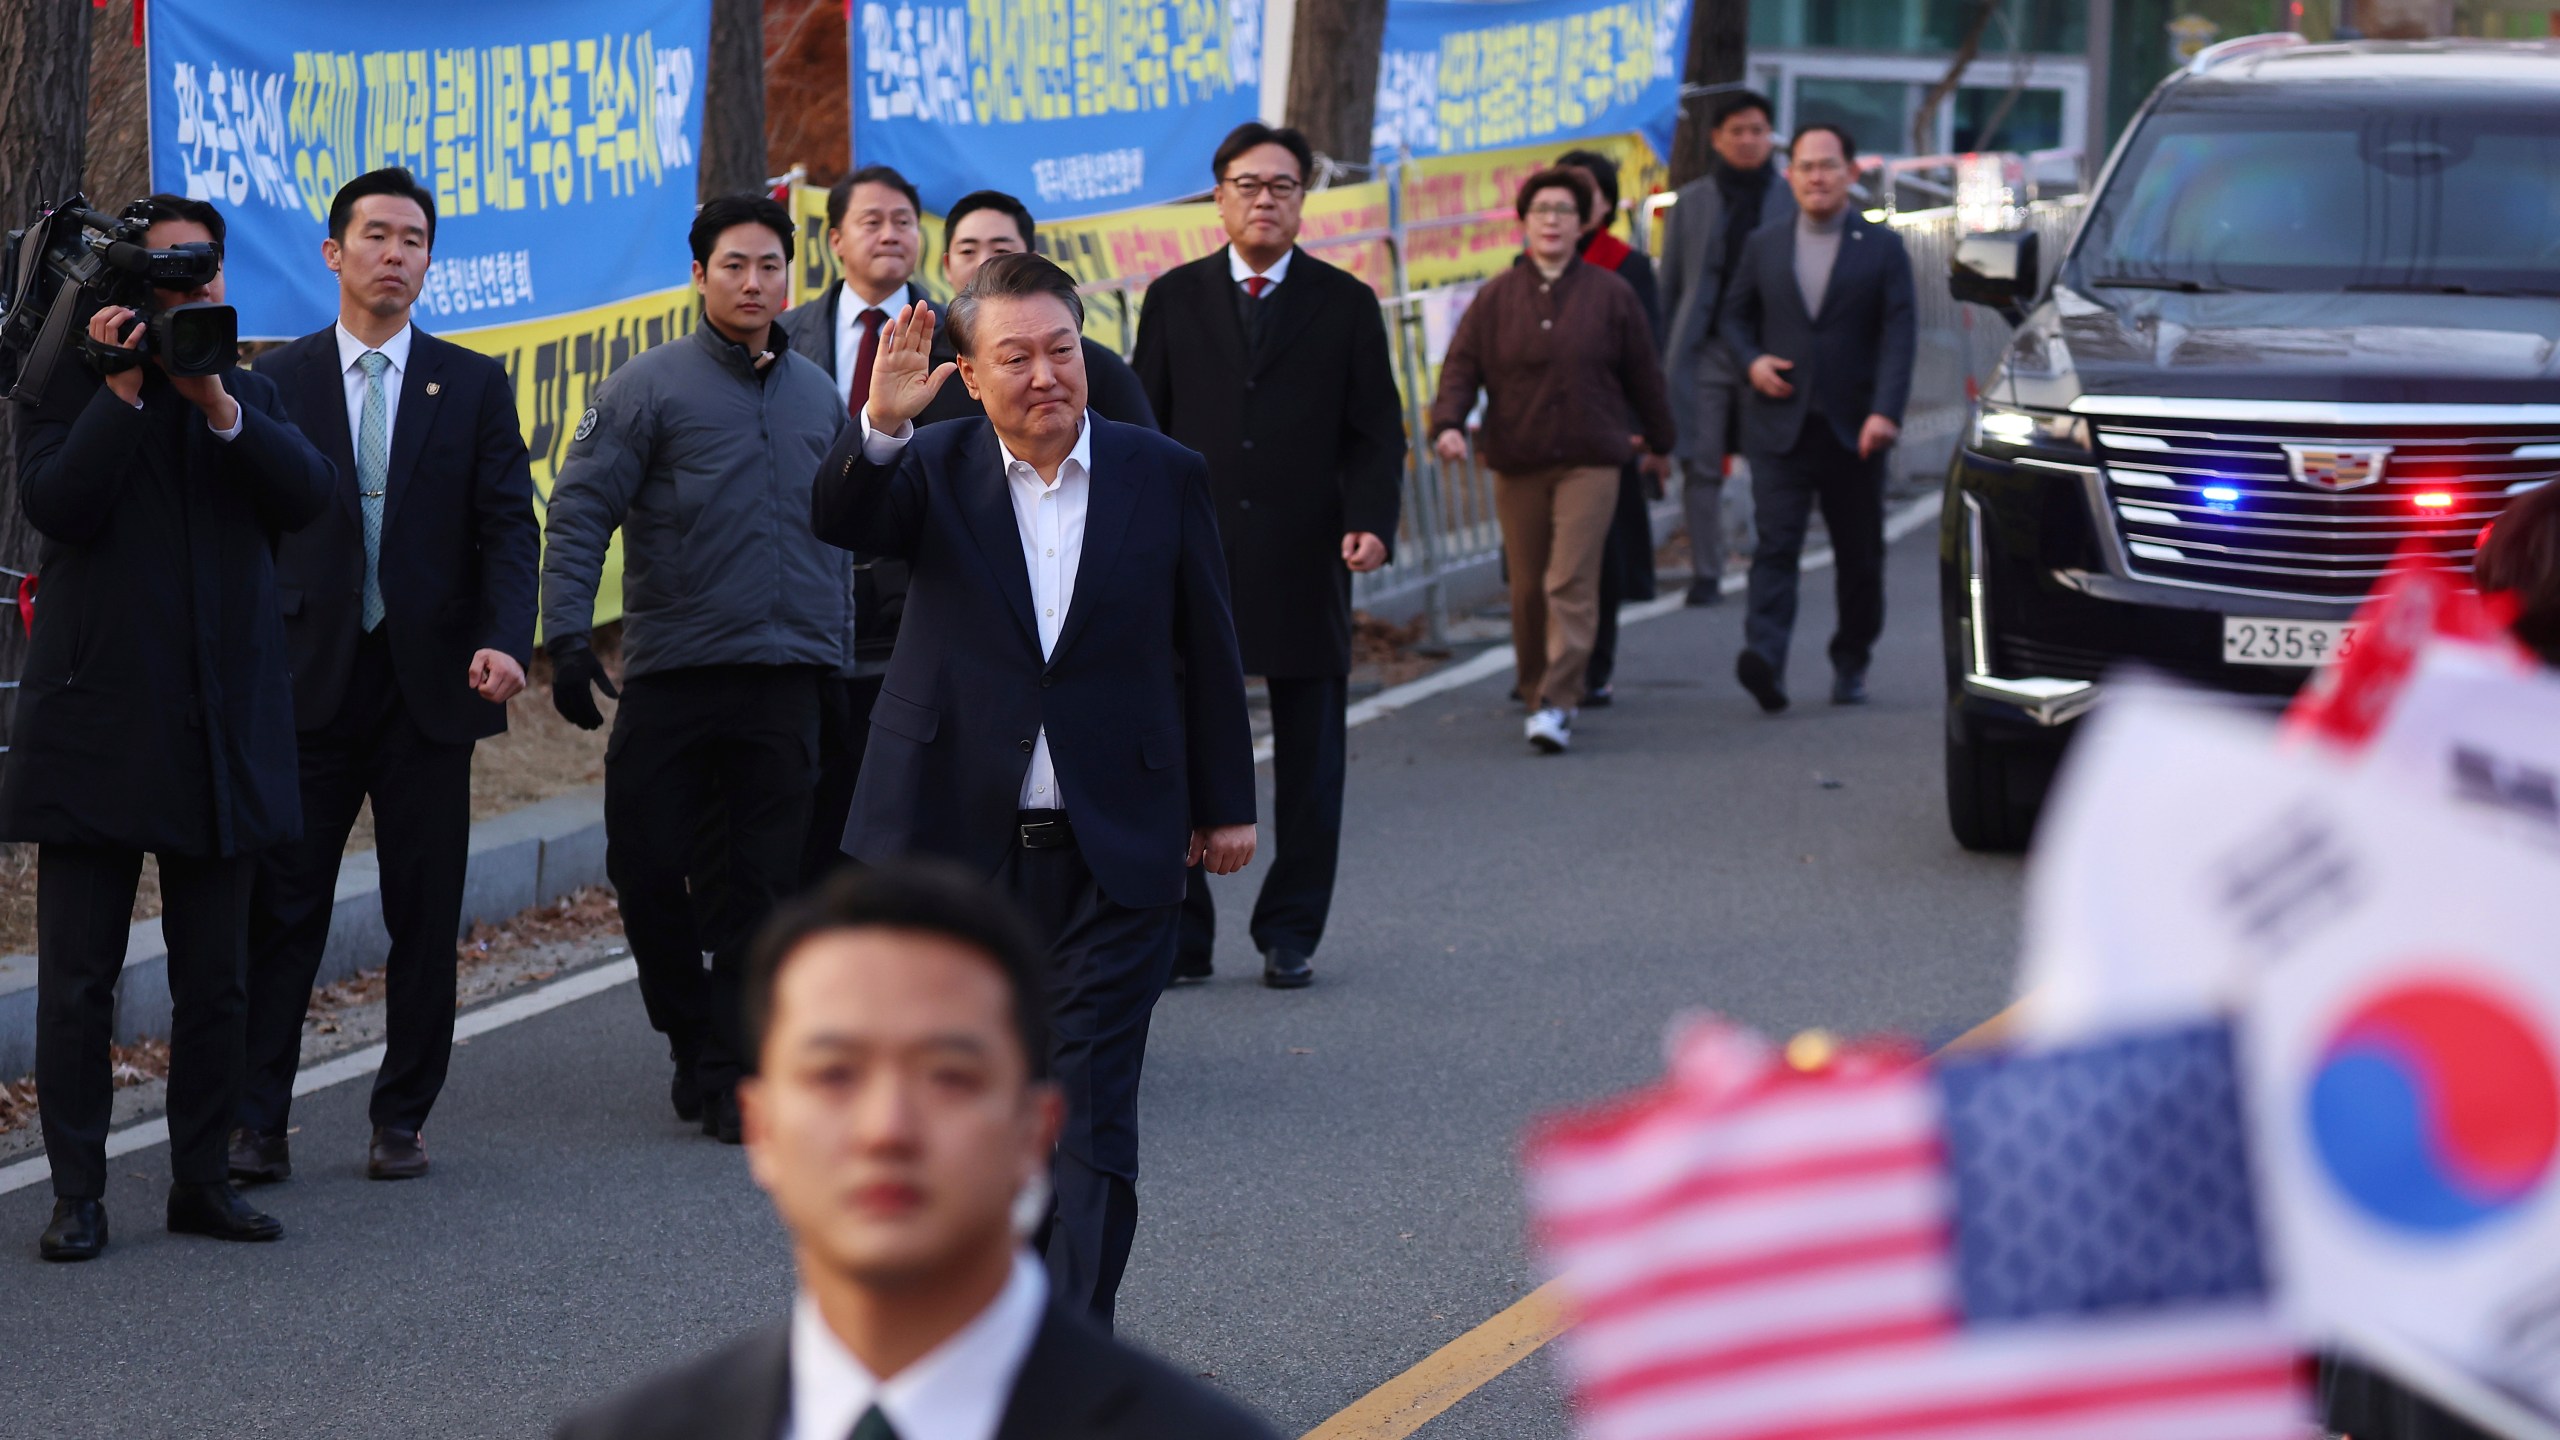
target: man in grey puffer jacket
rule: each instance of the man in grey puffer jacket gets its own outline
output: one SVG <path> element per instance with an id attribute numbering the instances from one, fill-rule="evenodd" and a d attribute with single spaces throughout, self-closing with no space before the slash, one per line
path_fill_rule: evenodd
<path id="1" fill-rule="evenodd" d="M 812 478 L 848 417 L 827 371 L 792 351 L 779 323 L 794 235 L 790 214 L 766 196 L 732 196 L 705 203 L 690 233 L 702 325 L 627 362 L 606 381 L 581 421 L 549 500 L 541 611 L 559 713 L 587 730 L 603 724 L 592 689 L 622 698 L 606 753 L 606 856 L 652 1026 L 667 1036 L 676 1068 L 671 1097 L 679 1117 L 734 1145 L 740 1138 L 734 1091 L 743 1063 L 738 994 L 748 945 L 775 901 L 796 887 L 817 761 L 820 684 L 842 661 L 849 631 L 847 554 L 816 539 L 810 528 Z M 597 589 L 611 533 L 623 530 L 623 687 L 618 693 L 588 643 Z"/>

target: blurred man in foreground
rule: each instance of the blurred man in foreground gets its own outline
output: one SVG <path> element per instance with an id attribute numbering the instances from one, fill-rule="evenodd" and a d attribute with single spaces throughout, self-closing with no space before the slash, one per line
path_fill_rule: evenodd
<path id="1" fill-rule="evenodd" d="M 1020 1244 L 1065 1119 L 1066 1101 L 1050 1079 L 1041 946 L 1004 899 L 954 866 L 912 863 L 843 873 L 775 917 L 748 970 L 745 1007 L 758 1072 L 740 1086 L 751 1169 L 792 1237 L 800 1290 L 791 1314 L 684 1368 L 646 1382 L 559 1429 L 562 1440 L 1054 1440 L 1267 1440 L 1268 1430 L 1229 1400 L 1101 1333 L 1052 1297 L 1044 1269 Z"/>

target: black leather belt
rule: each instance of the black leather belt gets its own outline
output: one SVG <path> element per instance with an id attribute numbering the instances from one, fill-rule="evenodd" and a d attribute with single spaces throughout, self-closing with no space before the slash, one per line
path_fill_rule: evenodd
<path id="1" fill-rule="evenodd" d="M 1066 811 L 1053 810 L 1018 810 L 1017 827 L 1020 844 L 1025 850 L 1046 850 L 1072 847 L 1075 843 L 1075 836 Z"/>

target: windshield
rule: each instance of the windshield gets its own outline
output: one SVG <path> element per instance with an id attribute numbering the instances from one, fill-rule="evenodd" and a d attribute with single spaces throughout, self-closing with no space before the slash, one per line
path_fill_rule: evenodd
<path id="1" fill-rule="evenodd" d="M 2369 97 L 2359 103 L 2278 112 L 2206 109 L 2156 114 L 2143 125 L 2102 196 L 2075 253 L 2075 288 L 2121 286 L 2205 290 L 2512 292 L 2560 293 L 2560 106 L 2493 110 L 2388 108 Z"/>

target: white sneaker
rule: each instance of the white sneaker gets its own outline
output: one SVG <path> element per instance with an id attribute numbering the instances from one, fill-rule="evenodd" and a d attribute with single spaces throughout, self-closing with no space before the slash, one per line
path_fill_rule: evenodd
<path id="1" fill-rule="evenodd" d="M 1557 708 L 1543 708 L 1528 717 L 1524 730 L 1525 737 L 1535 749 L 1546 754 L 1561 754 L 1569 748 L 1571 741 L 1571 725 L 1575 712 Z"/>

